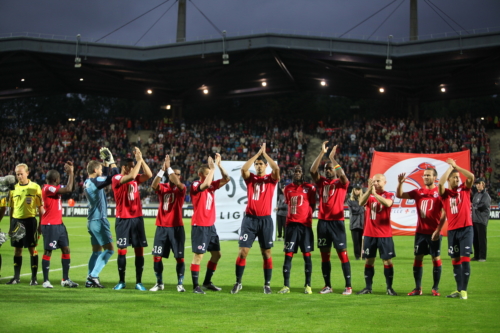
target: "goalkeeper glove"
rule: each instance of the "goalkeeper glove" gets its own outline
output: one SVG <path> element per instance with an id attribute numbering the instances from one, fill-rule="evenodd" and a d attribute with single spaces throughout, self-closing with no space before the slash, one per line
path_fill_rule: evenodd
<path id="1" fill-rule="evenodd" d="M 112 154 L 108 148 L 104 147 L 100 149 L 100 158 L 109 164 L 114 164 L 115 162 Z"/>

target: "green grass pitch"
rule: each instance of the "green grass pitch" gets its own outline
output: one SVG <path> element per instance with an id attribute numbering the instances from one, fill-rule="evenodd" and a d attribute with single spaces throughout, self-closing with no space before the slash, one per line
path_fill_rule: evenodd
<path id="1" fill-rule="evenodd" d="M 135 272 L 133 250 L 129 247 L 127 266 L 127 289 L 119 291 L 111 290 L 118 280 L 116 251 L 101 274 L 101 281 L 107 288 L 101 290 L 84 287 L 91 248 L 85 218 L 64 218 L 71 244 L 71 264 L 70 277 L 81 286 L 71 289 L 60 287 L 61 272 L 60 251 L 53 251 L 50 278 L 55 289 L 42 289 L 42 273 L 38 274 L 39 286 L 29 286 L 29 265 L 28 252 L 25 248 L 21 281 L 20 285 L 4 285 L 13 274 L 12 260 L 13 250 L 7 242 L 0 249 L 3 259 L 0 282 L 0 332 L 210 332 L 458 332 L 499 332 L 500 326 L 497 321 L 500 314 L 499 288 L 500 264 L 500 221 L 490 221 L 488 229 L 488 261 L 483 263 L 472 262 L 468 300 L 448 299 L 444 296 L 456 289 L 450 261 L 446 253 L 446 238 L 442 239 L 443 271 L 440 287 L 441 297 L 430 297 L 432 282 L 432 267 L 429 256 L 424 260 L 423 296 L 411 297 L 405 295 L 414 288 L 412 271 L 413 255 L 413 237 L 395 237 L 397 257 L 393 260 L 395 269 L 394 288 L 401 296 L 393 297 L 385 295 L 385 284 L 382 261 L 378 259 L 375 267 L 374 294 L 342 296 L 344 282 L 339 261 L 334 253 L 332 257 L 332 278 L 334 294 L 321 295 L 317 292 L 323 287 L 319 250 L 313 252 L 313 295 L 303 294 L 304 277 L 302 255 L 294 256 L 291 279 L 291 293 L 282 295 L 276 293 L 283 285 L 282 269 L 283 259 L 282 242 L 276 242 L 273 251 L 274 270 L 272 284 L 274 295 L 264 295 L 262 291 L 263 281 L 262 260 L 257 242 L 250 252 L 243 280 L 243 288 L 237 296 L 229 293 L 235 281 L 234 269 L 238 246 L 236 241 L 221 242 L 222 256 L 212 282 L 224 289 L 220 293 L 209 292 L 205 295 L 193 294 L 189 268 L 192 257 L 190 249 L 190 220 L 186 220 L 186 270 L 185 281 L 186 293 L 177 293 L 176 288 L 175 259 L 164 259 L 164 279 L 166 290 L 157 292 L 142 292 L 135 290 Z M 146 218 L 146 230 L 150 246 L 146 250 L 143 283 L 149 290 L 155 282 L 151 252 L 155 228 L 154 219 Z M 351 260 L 353 290 L 356 292 L 364 287 L 364 262 Z M 202 281 L 210 254 L 203 259 L 200 275 Z M 39 242 L 40 262 L 43 248 Z M 352 249 L 348 249 L 349 256 L 353 259 Z M 352 244 L 348 234 L 348 245 Z"/>

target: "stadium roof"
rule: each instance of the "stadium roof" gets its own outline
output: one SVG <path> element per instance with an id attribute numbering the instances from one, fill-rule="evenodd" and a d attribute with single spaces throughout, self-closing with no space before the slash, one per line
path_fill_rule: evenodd
<path id="1" fill-rule="evenodd" d="M 209 98 L 232 98 L 308 91 L 333 95 L 365 98 L 412 99 L 427 101 L 498 94 L 500 85 L 500 32 L 399 43 L 355 40 L 340 38 L 271 34 L 262 34 L 144 47 L 103 44 L 72 41 L 25 37 L 0 38 L 0 99 L 70 93 L 78 93 L 140 99 L 152 99 L 168 103 L 172 100 L 194 101 Z M 75 56 L 81 58 L 81 68 L 75 68 Z M 223 52 L 228 54 L 229 64 L 223 65 Z M 392 59 L 392 70 L 386 70 L 386 61 Z M 383 86 L 385 93 L 378 91 Z M 208 94 L 202 93 L 206 87 Z M 146 93 L 149 88 L 153 94 Z"/>

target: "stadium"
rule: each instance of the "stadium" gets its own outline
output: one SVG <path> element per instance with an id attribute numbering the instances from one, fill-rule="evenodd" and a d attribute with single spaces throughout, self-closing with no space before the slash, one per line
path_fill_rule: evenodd
<path id="1" fill-rule="evenodd" d="M 489 23 L 468 22 L 450 7 L 428 1 L 384 1 L 359 12 L 350 8 L 351 21 L 336 26 L 344 34 L 307 33 L 269 29 L 240 34 L 203 1 L 159 1 L 138 7 L 127 2 L 128 11 L 106 6 L 124 16 L 93 34 L 68 37 L 57 34 L 13 33 L 7 24 L 0 24 L 0 166 L 1 218 L 0 275 L 2 331 L 60 332 L 98 330 L 195 332 L 212 329 L 224 332 L 359 331 L 447 331 L 496 332 L 495 316 L 500 307 L 495 299 L 500 245 L 500 133 L 498 88 L 500 80 L 500 28 L 476 29 Z M 483 182 L 491 200 L 488 229 L 488 257 L 485 262 L 473 261 L 467 299 L 446 298 L 455 288 L 454 271 L 447 254 L 447 234 L 443 231 L 441 297 L 432 297 L 433 270 L 430 255 L 423 259 L 422 296 L 407 297 L 414 285 L 414 237 L 417 219 L 413 202 L 395 198 L 390 219 L 395 249 L 393 287 L 399 297 L 388 296 L 382 261 L 377 257 L 371 295 L 355 295 L 365 286 L 365 260 L 356 260 L 351 236 L 348 198 L 355 187 L 367 191 L 375 174 L 385 173 L 388 192 L 397 193 L 398 172 L 408 173 L 405 190 L 424 187 L 421 178 L 429 163 L 441 174 L 445 174 L 449 156 Z M 305 182 L 316 183 L 309 172 L 325 142 L 328 150 L 320 164 L 321 175 L 334 145 L 334 158 L 349 180 L 343 207 L 353 295 L 343 295 L 345 275 L 333 252 L 331 268 L 332 294 L 320 294 L 325 285 L 322 270 L 323 255 L 315 244 L 312 254 L 311 294 L 304 294 L 304 268 L 302 259 L 295 259 L 290 274 L 290 293 L 278 294 L 283 284 L 286 243 L 278 236 L 276 214 L 280 189 L 294 183 L 296 167 L 303 168 Z M 137 186 L 148 245 L 144 250 L 142 281 L 146 291 L 134 290 L 134 251 L 128 249 L 126 288 L 112 289 L 122 278 L 117 247 L 98 277 L 105 288 L 86 288 L 91 253 L 87 221 L 92 209 L 86 194 L 89 161 L 102 162 L 101 148 L 108 147 L 119 169 L 139 149 L 153 176 Z M 42 187 L 51 180 L 50 169 L 59 172 L 62 186 L 73 179 L 71 189 L 63 193 L 61 209 L 71 248 L 70 276 L 79 288 L 65 288 L 58 280 L 68 266 L 60 249 L 53 251 L 49 276 L 54 288 L 43 288 L 42 259 L 35 269 L 39 285 L 29 285 L 33 270 L 28 249 L 24 249 L 19 285 L 7 285 L 14 277 L 9 221 L 10 175 L 16 176 L 19 163 L 29 166 L 29 181 Z M 239 170 L 260 151 L 265 142 L 265 154 L 276 163 L 280 175 L 272 201 L 273 234 L 271 295 L 262 292 L 262 258 L 256 241 L 247 257 L 242 290 L 233 295 L 241 224 L 248 201 L 247 188 Z M 211 281 L 223 290 L 195 294 L 191 280 L 193 198 L 189 189 L 200 182 L 199 170 L 218 155 L 230 179 L 215 195 L 216 223 L 222 256 Z M 153 183 L 167 155 L 187 190 L 181 209 L 185 232 L 185 292 L 178 292 L 178 261 L 172 256 L 163 259 L 163 291 L 151 292 L 157 282 L 156 254 L 152 254 L 157 220 L 164 199 L 155 191 Z M 117 240 L 114 223 L 120 218 L 118 199 L 111 184 L 103 189 L 114 244 Z M 177 22 L 175 38 L 158 42 L 148 39 L 167 17 Z M 144 35 L 135 44 L 122 41 L 145 16 Z M 430 34 L 418 33 L 427 28 L 426 13 L 447 26 Z M 384 29 L 394 30 L 398 14 L 404 17 L 405 32 L 382 37 Z M 312 229 L 316 237 L 320 197 L 312 214 Z M 192 28 L 198 25 L 205 35 L 209 27 L 214 35 L 192 38 Z M 354 30 L 375 17 L 373 24 L 359 37 Z M 43 234 L 37 244 L 39 258 L 45 257 Z M 322 4 L 326 10 L 342 12 L 342 5 Z M 235 11 L 227 0 L 218 0 L 216 5 Z M 272 11 L 271 7 L 255 11 L 242 4 L 249 14 Z M 381 156 L 389 156 L 390 164 L 373 161 Z M 69 178 L 67 160 L 74 166 L 73 178 Z M 207 268 L 208 256 L 200 264 L 202 274 Z M 167 169 L 159 184 L 170 182 Z M 216 168 L 214 179 L 224 178 L 223 172 Z M 499 5 L 491 3 L 488 11 L 500 10 Z M 287 8 L 285 17 L 300 10 Z M 453 24 L 452 32 L 440 33 Z M 14 5 L 8 11 L 21 13 Z M 470 198 L 478 191 L 473 185 Z"/>

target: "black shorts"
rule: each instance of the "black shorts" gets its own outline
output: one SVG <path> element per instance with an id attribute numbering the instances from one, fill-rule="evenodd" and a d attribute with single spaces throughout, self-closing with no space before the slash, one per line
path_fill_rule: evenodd
<path id="1" fill-rule="evenodd" d="M 442 237 L 440 235 L 438 241 L 432 241 L 432 235 L 426 234 L 416 233 L 414 243 L 414 256 L 421 255 L 426 255 L 430 254 L 431 256 L 436 257 L 440 256 L 440 250 Z"/>
<path id="2" fill-rule="evenodd" d="M 115 226 L 116 240 L 117 247 L 121 249 L 131 246 L 134 248 L 141 247 L 148 247 L 147 239 L 145 233 L 144 222 L 143 217 L 137 217 L 135 218 L 116 218 Z"/>
<path id="3" fill-rule="evenodd" d="M 60 224 L 58 225 L 43 225 L 41 226 L 44 243 L 44 250 L 49 251 L 56 250 L 56 249 L 69 246 L 69 241 L 67 232 L 66 228 L 64 224 Z"/>
<path id="4" fill-rule="evenodd" d="M 364 236 L 363 239 L 363 256 L 362 254 L 363 259 L 371 258 L 375 258 L 377 253 L 377 249 L 379 250 L 381 259 L 386 260 L 396 257 L 395 249 L 393 239 L 392 237 L 374 237 Z"/>
<path id="5" fill-rule="evenodd" d="M 242 221 L 240 232 L 239 241 L 239 247 L 251 248 L 256 237 L 257 237 L 261 248 L 265 249 L 269 249 L 273 247 L 273 240 L 274 228 L 273 221 L 271 216 L 261 216 L 245 215 Z"/>
<path id="6" fill-rule="evenodd" d="M 472 225 L 470 226 L 452 230 L 448 230 L 448 252 L 449 256 L 453 258 L 465 257 L 469 257 L 473 252 L 472 248 L 473 244 L 473 234 L 474 234 Z"/>
<path id="7" fill-rule="evenodd" d="M 347 249 L 345 226 L 344 221 L 330 221 L 319 219 L 318 221 L 317 230 L 318 248 L 326 247 L 331 248 L 333 243 L 333 247 L 338 250 Z"/>
<path id="8" fill-rule="evenodd" d="M 285 231 L 285 235 L 284 252 L 290 252 L 297 253 L 300 247 L 301 253 L 306 253 L 310 252 L 314 250 L 314 237 L 312 228 L 308 227 L 301 223 L 290 222 L 286 227 Z"/>
<path id="9" fill-rule="evenodd" d="M 155 231 L 154 246 L 152 251 L 152 255 L 167 258 L 169 258 L 170 250 L 174 253 L 174 258 L 184 258 L 184 254 L 185 236 L 184 226 L 170 227 L 165 227 L 157 226 L 156 233 Z"/>
<path id="10" fill-rule="evenodd" d="M 32 217 L 31 218 L 21 219 L 11 218 L 11 229 L 13 229 L 18 222 L 24 225 L 26 232 L 25 236 L 21 239 L 17 241 L 11 240 L 11 246 L 17 248 L 25 248 L 36 247 L 38 243 L 38 227 L 36 218 Z"/>
<path id="11" fill-rule="evenodd" d="M 220 251 L 220 246 L 219 237 L 216 230 L 215 225 L 211 226 L 192 226 L 191 233 L 192 250 L 194 253 L 201 254 L 212 251 Z"/>

